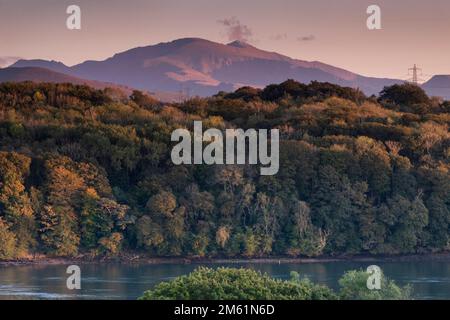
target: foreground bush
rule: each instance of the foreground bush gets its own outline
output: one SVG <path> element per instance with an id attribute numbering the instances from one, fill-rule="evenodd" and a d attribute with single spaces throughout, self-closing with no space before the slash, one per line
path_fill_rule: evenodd
<path id="1" fill-rule="evenodd" d="M 381 285 L 379 290 L 369 290 L 367 287 L 367 282 L 369 275 L 366 271 L 357 271 L 353 270 L 344 274 L 344 275 L 339 281 L 341 288 L 339 295 L 340 299 L 349 300 L 407 300 L 411 298 L 411 286 L 401 287 L 395 284 L 395 282 L 385 277 L 384 274 L 381 274 Z"/>
<path id="2" fill-rule="evenodd" d="M 164 300 L 168 299 L 191 300 L 292 300 L 315 300 L 336 299 L 336 296 L 330 288 L 313 284 L 307 280 L 301 280 L 294 278 L 288 281 L 271 278 L 267 275 L 251 269 L 243 269 L 223 268 L 213 269 L 200 267 L 188 275 L 181 276 L 170 282 L 163 282 L 159 284 L 152 290 L 146 291 L 140 299 L 145 300 Z"/>
<path id="3" fill-rule="evenodd" d="M 272 278 L 267 275 L 251 269 L 219 268 L 215 270 L 210 268 L 200 267 L 188 275 L 178 277 L 172 281 L 159 283 L 153 290 L 146 291 L 140 299 L 145 300 L 274 300 L 333 300 L 337 299 L 348 300 L 404 300 L 411 299 L 411 290 L 410 286 L 400 287 L 383 275 L 381 279 L 381 290 L 369 290 L 367 286 L 368 272 L 354 270 L 347 272 L 339 281 L 341 288 L 339 294 L 335 294 L 329 287 L 317 285 L 306 279 L 301 279 L 296 272 L 291 272 L 291 279 L 287 281 Z"/>

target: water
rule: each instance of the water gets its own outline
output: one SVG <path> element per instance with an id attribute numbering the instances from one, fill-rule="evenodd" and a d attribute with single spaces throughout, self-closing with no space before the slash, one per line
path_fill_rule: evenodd
<path id="1" fill-rule="evenodd" d="M 145 291 L 161 281 L 166 281 L 190 272 L 200 264 L 179 264 L 137 265 L 115 264 L 107 264 L 90 264 L 80 265 L 82 274 L 82 289 L 71 291 L 66 288 L 66 265 L 4 266 L 0 266 L 0 299 L 136 299 Z M 338 289 L 338 280 L 346 270 L 366 268 L 371 264 L 379 265 L 386 275 L 401 285 L 412 284 L 415 299 L 450 299 L 450 261 L 381 262 L 335 262 L 303 264 L 201 264 L 209 267 L 226 266 L 238 267 L 243 266 L 253 268 L 269 274 L 276 278 L 288 279 L 291 271 L 296 271 L 314 281 Z"/>

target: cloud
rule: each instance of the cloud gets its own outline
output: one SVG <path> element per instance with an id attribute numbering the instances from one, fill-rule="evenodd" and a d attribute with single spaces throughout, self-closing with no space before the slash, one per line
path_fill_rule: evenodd
<path id="1" fill-rule="evenodd" d="M 298 41 L 312 41 L 316 39 L 314 35 L 309 35 L 307 36 L 302 36 L 297 38 Z"/>
<path id="2" fill-rule="evenodd" d="M 230 17 L 232 18 L 228 18 L 221 20 L 217 22 L 222 25 L 226 28 L 226 33 L 229 41 L 233 41 L 237 40 L 245 42 L 249 42 L 252 38 L 253 34 L 252 30 L 246 25 L 242 24 L 241 23 L 236 17 Z"/>
<path id="3" fill-rule="evenodd" d="M 20 57 L 16 57 L 6 56 L 4 57 L 0 57 L 0 68 L 8 67 L 9 66 L 13 64 L 17 61 L 21 59 Z"/>
<path id="4" fill-rule="evenodd" d="M 270 39 L 273 40 L 278 41 L 287 39 L 287 34 L 285 33 L 281 34 L 277 34 L 270 36 Z"/>

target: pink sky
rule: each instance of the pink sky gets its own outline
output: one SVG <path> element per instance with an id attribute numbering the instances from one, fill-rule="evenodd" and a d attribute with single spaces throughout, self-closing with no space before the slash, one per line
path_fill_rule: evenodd
<path id="1" fill-rule="evenodd" d="M 278 52 L 297 59 L 321 61 L 365 75 L 383 77 L 406 78 L 408 68 L 415 63 L 422 67 L 425 75 L 450 74 L 450 1 L 446 0 L 341 0 L 333 1 L 317 0 L 313 1 L 291 0 L 132 0 L 123 1 L 113 0 L 0 0 L 0 57 L 9 56 L 58 60 L 71 65 L 87 60 L 102 60 L 116 53 L 134 47 L 165 42 L 184 37 L 198 37 L 224 43 L 236 37 L 243 37 L 259 48 Z M 69 4 L 78 4 L 82 11 L 82 31 L 70 31 L 65 28 L 66 9 Z M 371 4 L 378 4 L 382 10 L 382 30 L 370 31 L 366 28 L 366 7 Z"/>

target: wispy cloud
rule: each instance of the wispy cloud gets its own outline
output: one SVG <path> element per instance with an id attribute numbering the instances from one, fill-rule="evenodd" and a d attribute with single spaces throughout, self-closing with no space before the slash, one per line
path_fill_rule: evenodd
<path id="1" fill-rule="evenodd" d="M 5 57 L 0 57 L 0 68 L 7 67 L 10 65 L 14 64 L 16 61 L 22 59 L 19 57 L 3 56 Z"/>
<path id="2" fill-rule="evenodd" d="M 217 21 L 226 28 L 226 34 L 227 36 L 229 41 L 233 41 L 237 40 L 245 42 L 250 42 L 252 39 L 253 33 L 251 29 L 251 28 L 246 25 L 241 23 L 236 17 L 230 17 L 232 18 L 228 18 L 221 20 Z"/>
<path id="3" fill-rule="evenodd" d="M 297 38 L 298 41 L 312 41 L 316 39 L 317 38 L 313 35 L 309 35 L 305 36 L 302 36 Z"/>
<path id="4" fill-rule="evenodd" d="M 283 34 L 277 34 L 270 36 L 270 39 L 273 40 L 278 41 L 282 40 L 286 40 L 288 36 L 287 35 L 286 33 L 281 33 Z"/>

